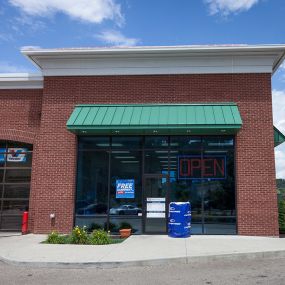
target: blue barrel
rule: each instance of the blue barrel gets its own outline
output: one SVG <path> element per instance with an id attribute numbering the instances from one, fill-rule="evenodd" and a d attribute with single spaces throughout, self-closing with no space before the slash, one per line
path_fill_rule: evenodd
<path id="1" fill-rule="evenodd" d="M 190 231 L 191 227 L 191 206 L 189 202 L 171 202 L 169 205 L 169 211 L 168 230 L 168 234 L 170 237 L 179 238 L 183 238 L 190 237 L 191 233 Z"/>

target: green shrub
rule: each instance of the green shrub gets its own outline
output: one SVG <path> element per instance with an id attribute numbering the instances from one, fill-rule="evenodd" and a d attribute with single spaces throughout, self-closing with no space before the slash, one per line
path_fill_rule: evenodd
<path id="1" fill-rule="evenodd" d="M 117 225 L 111 222 L 109 222 L 109 231 L 112 232 L 117 232 L 118 230 Z M 105 223 L 104 226 L 104 230 L 107 231 L 107 223 Z"/>
<path id="2" fill-rule="evenodd" d="M 122 222 L 120 225 L 119 229 L 132 229 L 132 228 L 131 224 L 130 224 L 126 222 Z"/>
<path id="3" fill-rule="evenodd" d="M 71 243 L 74 244 L 87 244 L 88 242 L 88 235 L 86 229 L 86 227 L 81 227 L 77 226 L 72 230 L 71 237 Z"/>
<path id="4" fill-rule="evenodd" d="M 63 244 L 65 243 L 64 238 L 63 236 L 59 235 L 56 231 L 52 231 L 48 236 L 48 237 L 46 241 L 47 243 L 52 244 Z"/>
<path id="5" fill-rule="evenodd" d="M 88 232 L 93 232 L 94 230 L 98 230 L 103 229 L 103 226 L 99 224 L 95 223 L 92 223 L 88 228 Z"/>
<path id="6" fill-rule="evenodd" d="M 91 235 L 89 239 L 90 244 L 96 245 L 100 245 L 109 244 L 111 243 L 111 239 L 107 233 L 105 231 L 101 230 L 94 230 Z"/>
<path id="7" fill-rule="evenodd" d="M 279 227 L 281 232 L 285 232 L 285 200 L 278 202 L 279 216 Z"/>

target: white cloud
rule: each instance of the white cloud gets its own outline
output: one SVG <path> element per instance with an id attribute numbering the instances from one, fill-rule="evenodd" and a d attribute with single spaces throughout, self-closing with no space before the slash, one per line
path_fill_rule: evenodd
<path id="1" fill-rule="evenodd" d="M 285 133 L 285 90 L 279 91 L 281 90 L 273 90 L 272 94 L 273 106 L 273 120 L 276 127 L 281 131 Z"/>
<path id="2" fill-rule="evenodd" d="M 0 61 L 0 73 L 18 73 L 27 72 L 31 72 L 32 70 L 24 66 L 10 64 L 9 62 L 4 61 Z"/>
<path id="3" fill-rule="evenodd" d="M 24 50 L 35 49 L 39 49 L 42 47 L 38 46 L 34 46 L 30 45 L 28 46 L 23 46 L 19 49 Z"/>
<path id="4" fill-rule="evenodd" d="M 100 23 L 106 20 L 111 20 L 115 21 L 119 25 L 123 23 L 124 19 L 121 12 L 121 6 L 115 2 L 117 1 L 115 0 L 52 0 L 9 0 L 10 4 L 21 9 L 26 14 L 35 16 L 44 17 L 52 15 L 58 13 L 63 13 L 67 15 L 72 18 L 83 21 L 93 23 Z"/>
<path id="5" fill-rule="evenodd" d="M 276 172 L 276 176 L 277 178 L 281 178 L 285 179 L 285 147 L 283 146 L 281 146 L 277 148 L 279 149 L 275 149 L 275 158 Z"/>
<path id="6" fill-rule="evenodd" d="M 285 134 L 285 90 L 279 91 L 281 90 L 273 90 L 272 94 L 273 96 L 273 118 L 274 124 L 281 132 Z M 275 149 L 275 157 L 276 173 L 276 177 L 279 178 L 284 178 L 285 180 L 285 143 L 283 143 Z"/>
<path id="7" fill-rule="evenodd" d="M 261 0 L 204 0 L 209 6 L 211 16 L 212 15 L 220 13 L 225 16 L 230 14 L 231 13 L 238 13 L 240 12 L 249 10 L 253 6 L 259 2 Z"/>
<path id="8" fill-rule="evenodd" d="M 128 38 L 119 31 L 109 30 L 110 31 L 105 31 L 100 34 L 96 35 L 95 37 L 104 42 L 115 46 L 135 46 L 139 41 L 139 39 L 133 38 Z"/>

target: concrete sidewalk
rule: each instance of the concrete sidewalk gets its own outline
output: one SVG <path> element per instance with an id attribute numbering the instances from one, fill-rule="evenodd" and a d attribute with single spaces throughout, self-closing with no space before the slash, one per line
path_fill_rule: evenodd
<path id="1" fill-rule="evenodd" d="M 128 266 L 149 265 L 171 263 L 207 262 L 221 258 L 230 260 L 260 258 L 266 257 L 271 258 L 276 258 L 285 257 L 285 239 L 258 237 L 232 236 L 195 236 L 185 239 L 173 239 L 165 235 L 139 236 L 132 236 L 122 243 L 116 244 L 96 246 L 88 245 L 52 245 L 40 243 L 47 237 L 44 235 L 36 235 L 31 234 L 24 236 L 6 236 L 0 236 L 0 259 L 4 262 L 12 264 L 37 266 L 44 267 L 68 267 L 72 268 L 91 267 L 110 268 L 108 267 Z"/>

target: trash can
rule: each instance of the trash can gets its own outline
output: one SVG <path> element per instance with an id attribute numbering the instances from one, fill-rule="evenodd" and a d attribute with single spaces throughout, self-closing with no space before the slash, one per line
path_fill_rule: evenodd
<path id="1" fill-rule="evenodd" d="M 168 233 L 169 237 L 180 238 L 190 237 L 191 233 L 190 231 L 191 227 L 191 206 L 189 202 L 171 202 L 169 205 L 169 212 L 168 229 Z"/>

